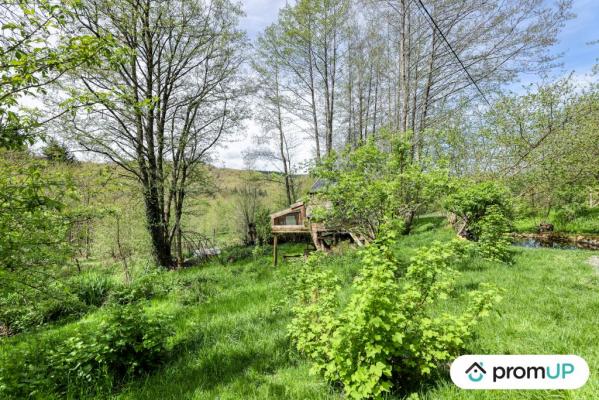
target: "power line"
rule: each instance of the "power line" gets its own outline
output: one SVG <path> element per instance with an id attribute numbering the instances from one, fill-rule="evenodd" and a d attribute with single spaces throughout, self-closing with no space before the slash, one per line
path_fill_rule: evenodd
<path id="1" fill-rule="evenodd" d="M 423 10 L 428 17 L 432 23 L 434 27 L 441 36 L 448 47 L 453 54 L 468 77 L 472 83 L 476 88 L 482 97 L 489 106 L 491 106 L 491 104 L 477 83 L 473 78 L 466 67 L 457 54 L 436 22 L 425 6 L 421 0 L 417 0 L 417 6 Z"/>

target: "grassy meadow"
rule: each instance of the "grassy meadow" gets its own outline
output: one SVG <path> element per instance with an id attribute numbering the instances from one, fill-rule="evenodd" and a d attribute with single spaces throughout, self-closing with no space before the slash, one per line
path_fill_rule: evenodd
<path id="1" fill-rule="evenodd" d="M 171 319 L 168 358 L 152 373 L 98 387 L 90 393 L 73 387 L 61 396 L 41 391 L 34 398 L 86 397 L 126 399 L 340 399 L 344 397 L 340 388 L 329 385 L 319 376 L 311 374 L 308 361 L 295 351 L 288 338 L 286 327 L 290 320 L 289 282 L 300 261 L 282 263 L 274 269 L 269 246 L 253 252 L 240 248 L 232 249 L 225 255 L 236 261 L 222 263 L 216 260 L 187 269 L 172 271 L 158 271 L 149 265 L 136 265 L 136 278 L 150 277 L 151 284 L 162 289 L 139 301 L 147 315 L 168 315 Z M 599 397 L 599 351 L 596 340 L 599 323 L 599 273 L 586 263 L 592 252 L 545 249 L 518 249 L 514 265 L 508 265 L 475 259 L 461 272 L 456 290 L 448 301 L 437 305 L 440 310 L 457 310 L 464 306 L 465 295 L 483 282 L 493 283 L 505 290 L 503 301 L 476 329 L 474 340 L 468 343 L 465 353 L 502 354 L 577 354 L 586 359 L 591 369 L 591 379 L 578 391 L 546 392 L 529 391 L 483 392 L 465 391 L 453 386 L 446 370 L 418 387 L 394 393 L 388 398 L 456 399 L 590 399 Z M 0 359 L 2 363 L 20 363 L 18 349 L 28 346 L 41 346 L 66 337 L 83 324 L 92 328 L 103 318 L 104 307 L 100 307 L 76 320 L 59 322 L 0 341 Z M 416 249 L 437 240 L 448 241 L 454 233 L 439 220 L 422 220 L 415 233 L 397 241 L 395 251 L 406 263 Z M 347 288 L 360 269 L 359 257 L 350 249 L 342 253 L 333 254 L 325 259 L 326 268 L 332 270 Z M 105 278 L 117 281 L 121 278 L 114 268 L 87 268 L 84 274 L 102 274 Z M 299 254 L 305 245 L 283 245 L 281 254 Z"/>

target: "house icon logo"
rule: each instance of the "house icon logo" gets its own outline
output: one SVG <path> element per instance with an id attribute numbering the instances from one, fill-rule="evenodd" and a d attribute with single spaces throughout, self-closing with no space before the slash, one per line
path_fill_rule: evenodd
<path id="1" fill-rule="evenodd" d="M 468 375 L 468 379 L 473 382 L 480 382 L 484 377 L 486 373 L 485 369 L 482 366 L 482 361 L 481 363 L 475 362 L 467 369 L 465 373 Z"/>

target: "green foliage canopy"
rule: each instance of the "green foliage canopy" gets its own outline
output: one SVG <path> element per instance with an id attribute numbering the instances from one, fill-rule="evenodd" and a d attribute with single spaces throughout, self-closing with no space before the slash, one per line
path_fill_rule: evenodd
<path id="1" fill-rule="evenodd" d="M 48 171 L 43 161 L 31 160 L 25 156 L 15 155 L 7 157 L 3 155 L 0 159 L 0 268 L 12 271 L 34 268 L 55 266 L 65 262 L 70 252 L 67 235 L 71 219 L 65 203 L 77 195 L 68 177 L 63 173 Z"/>
<path id="2" fill-rule="evenodd" d="M 324 221 L 329 227 L 338 227 L 354 233 L 368 242 L 374 240 L 384 223 L 392 221 L 403 226 L 404 232 L 409 232 L 415 213 L 424 206 L 434 203 L 448 185 L 448 173 L 445 169 L 432 167 L 423 162 L 419 165 L 409 161 L 409 145 L 397 135 L 385 133 L 384 139 L 377 142 L 372 138 L 356 149 L 349 149 L 340 154 L 335 154 L 322 162 L 315 171 L 316 177 L 325 181 L 328 185 L 318 194 L 316 204 L 322 204 L 314 209 L 315 218 Z"/>
<path id="3" fill-rule="evenodd" d="M 72 11 L 79 6 L 80 0 L 70 0 L 58 2 L 49 0 L 8 0 L 0 3 L 0 28 L 3 32 L 0 36 L 0 148 L 15 149 L 34 142 L 35 138 L 34 129 L 53 117 L 40 120 L 36 114 L 24 111 L 21 106 L 21 101 L 25 96 L 45 94 L 49 85 L 53 84 L 65 74 L 74 69 L 92 65 L 98 54 L 111 55 L 113 46 L 110 36 L 101 37 L 86 35 L 78 35 L 69 38 L 63 37 L 64 28 L 72 16 Z"/>

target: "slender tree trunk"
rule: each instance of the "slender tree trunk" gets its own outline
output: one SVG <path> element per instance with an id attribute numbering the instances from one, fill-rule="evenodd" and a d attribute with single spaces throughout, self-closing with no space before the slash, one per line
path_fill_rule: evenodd
<path id="1" fill-rule="evenodd" d="M 368 136 L 368 132 L 370 113 L 372 97 L 372 89 L 373 71 L 372 60 L 369 71 L 368 86 L 368 91 L 366 105 L 366 109 L 364 129 L 364 137 L 366 140 Z"/>
<path id="2" fill-rule="evenodd" d="M 375 86 L 374 102 L 373 123 L 372 134 L 376 136 L 377 122 L 378 100 L 379 82 L 379 75 L 377 71 L 377 76 Z"/>
<path id="3" fill-rule="evenodd" d="M 312 43 L 310 38 L 310 41 L 308 47 L 309 63 L 309 72 L 310 86 L 311 104 L 312 114 L 314 129 L 315 143 L 316 149 L 316 159 L 318 163 L 321 159 L 320 137 L 316 104 L 315 83 L 313 62 Z"/>
<path id="4" fill-rule="evenodd" d="M 335 96 L 336 84 L 337 62 L 337 27 L 333 27 L 333 48 L 332 63 L 330 75 L 331 82 L 330 83 L 330 95 L 328 115 L 327 140 L 327 155 L 330 155 L 333 149 L 333 129 L 335 106 L 335 102 L 336 98 Z"/>
<path id="5" fill-rule="evenodd" d="M 348 109 L 349 113 L 348 120 L 348 130 L 347 143 L 353 148 L 355 147 L 353 130 L 354 128 L 354 119 L 353 96 L 353 70 L 352 65 L 354 64 L 350 61 L 348 64 L 349 73 L 348 71 Z M 350 55 L 351 53 L 351 46 L 350 48 Z"/>
<path id="6" fill-rule="evenodd" d="M 291 205 L 293 201 L 292 194 L 292 185 L 290 179 L 290 173 L 287 156 L 285 150 L 285 136 L 283 128 L 283 121 L 282 116 L 280 92 L 278 70 L 275 74 L 275 91 L 277 114 L 277 125 L 279 133 L 279 148 L 281 159 L 283 165 L 283 169 L 285 186 L 287 201 L 287 205 Z"/>
<path id="7" fill-rule="evenodd" d="M 401 108 L 401 114 L 400 129 L 402 133 L 406 133 L 408 129 L 409 101 L 410 97 L 409 70 L 410 60 L 410 26 L 409 5 L 406 0 L 402 0 L 401 4 L 402 10 L 402 33 L 400 42 L 401 68 L 400 88 L 402 93 Z"/>
<path id="8" fill-rule="evenodd" d="M 434 62 L 436 54 L 436 32 L 433 27 L 432 33 L 431 46 L 431 51 L 428 64 L 427 79 L 426 84 L 424 90 L 424 94 L 422 102 L 423 106 L 423 109 L 420 120 L 420 131 L 423 131 L 426 127 L 426 122 L 429 107 L 431 90 L 433 83 L 434 66 Z"/>

